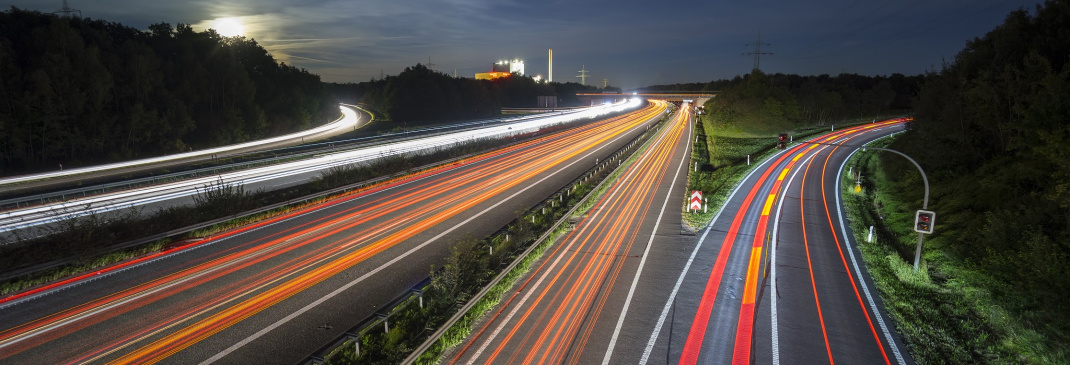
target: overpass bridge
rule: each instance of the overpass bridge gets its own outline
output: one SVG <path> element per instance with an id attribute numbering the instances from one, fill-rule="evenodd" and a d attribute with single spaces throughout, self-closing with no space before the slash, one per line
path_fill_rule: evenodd
<path id="1" fill-rule="evenodd" d="M 685 101 L 689 101 L 696 105 L 701 105 L 716 96 L 720 92 L 715 91 L 711 92 L 664 92 L 600 93 L 577 93 L 576 97 L 581 100 L 585 101 L 589 101 L 591 105 L 610 103 L 631 98 L 637 98 L 664 100 L 679 104 Z"/>

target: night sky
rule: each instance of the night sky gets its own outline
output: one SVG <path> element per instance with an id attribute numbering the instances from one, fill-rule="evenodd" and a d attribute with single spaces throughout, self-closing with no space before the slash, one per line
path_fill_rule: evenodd
<path id="1" fill-rule="evenodd" d="M 856 0 L 798 1 L 774 0 L 750 1 L 679 1 L 437 0 L 364 0 L 354 1 L 238 0 L 214 1 L 69 0 L 70 7 L 81 11 L 84 17 L 114 21 L 142 29 L 158 22 L 193 24 L 198 31 L 213 26 L 215 19 L 233 18 L 244 27 L 244 36 L 254 38 L 278 59 L 318 74 L 327 82 L 357 82 L 397 73 L 406 67 L 431 60 L 436 71 L 468 77 L 488 70 L 497 59 L 524 59 L 528 75 L 547 74 L 547 49 L 554 48 L 554 81 L 576 81 L 581 66 L 589 70 L 588 83 L 600 85 L 606 77 L 611 85 L 627 88 L 663 83 L 708 81 L 750 72 L 754 58 L 741 54 L 750 51 L 760 31 L 763 46 L 762 71 L 804 74 L 919 74 L 951 61 L 969 40 L 983 35 L 1001 23 L 1009 11 L 1022 8 L 1033 11 L 1037 0 L 860 1 Z M 10 5 L 25 9 L 49 12 L 60 9 L 62 0 L 38 1 L 13 0 Z"/>

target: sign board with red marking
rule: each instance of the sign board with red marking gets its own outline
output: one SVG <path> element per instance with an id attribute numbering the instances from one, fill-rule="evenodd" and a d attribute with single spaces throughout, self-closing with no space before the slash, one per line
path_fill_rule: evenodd
<path id="1" fill-rule="evenodd" d="M 702 193 L 699 191 L 693 191 L 690 198 L 689 210 L 697 211 L 702 209 Z"/>
<path id="2" fill-rule="evenodd" d="M 935 216 L 935 212 L 926 210 L 918 210 L 916 214 L 915 227 L 914 231 L 925 234 L 930 234 L 933 232 Z"/>

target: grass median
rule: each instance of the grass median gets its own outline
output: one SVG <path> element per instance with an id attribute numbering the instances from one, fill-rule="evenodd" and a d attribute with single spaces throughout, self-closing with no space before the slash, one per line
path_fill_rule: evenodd
<path id="1" fill-rule="evenodd" d="M 705 212 L 686 212 L 683 216 L 686 225 L 692 230 L 696 231 L 709 224 L 732 190 L 753 167 L 779 151 L 776 147 L 776 136 L 758 137 L 716 127 L 707 117 L 701 117 L 695 128 L 695 136 L 693 142 L 691 166 L 688 178 L 688 194 L 694 190 L 701 191 L 707 200 L 707 208 Z M 832 131 L 833 126 L 821 126 L 800 128 L 789 133 L 795 141 Z M 868 118 L 854 121 L 846 121 L 840 124 L 841 129 L 871 122 Z"/>
<path id="2" fill-rule="evenodd" d="M 426 307 L 420 308 L 408 302 L 406 308 L 397 309 L 398 316 L 391 318 L 391 331 L 373 330 L 365 331 L 357 338 L 344 343 L 327 356 L 327 364 L 393 364 L 401 362 L 436 329 L 446 324 L 447 320 L 456 313 L 463 303 L 470 300 L 513 262 L 518 262 L 466 312 L 439 337 L 431 347 L 417 358 L 416 364 L 436 364 L 442 356 L 447 356 L 453 347 L 463 342 L 483 317 L 499 305 L 503 299 L 542 257 L 542 253 L 573 228 L 569 222 L 583 216 L 624 170 L 616 167 L 632 163 L 646 146 L 643 142 L 624 147 L 619 157 L 606 160 L 542 203 L 526 212 L 518 213 L 518 218 L 494 235 L 480 239 L 470 237 L 453 243 L 451 254 L 441 268 L 431 268 L 432 283 L 424 293 Z M 652 128 L 638 140 L 648 140 L 657 130 Z M 549 232 L 544 239 L 535 240 L 545 232 Z M 573 215 L 563 219 L 571 210 Z"/>
<path id="3" fill-rule="evenodd" d="M 0 295 L 8 295 L 74 275 L 110 266 L 216 233 L 278 216 L 331 197 L 317 195 L 338 187 L 357 185 L 379 178 L 413 173 L 449 160 L 484 152 L 565 129 L 589 121 L 578 121 L 544 128 L 536 132 L 507 138 L 477 140 L 417 155 L 387 157 L 372 163 L 351 165 L 330 169 L 313 181 L 293 187 L 271 191 L 251 191 L 219 182 L 203 186 L 193 205 L 173 207 L 147 212 L 136 209 L 108 215 L 90 215 L 62 221 L 46 230 L 43 237 L 35 238 L 14 237 L 0 243 Z M 131 244 L 143 238 L 236 215 L 240 215 L 218 223 L 154 241 Z M 308 196 L 315 198 L 256 214 L 243 214 L 260 207 L 271 206 Z"/>

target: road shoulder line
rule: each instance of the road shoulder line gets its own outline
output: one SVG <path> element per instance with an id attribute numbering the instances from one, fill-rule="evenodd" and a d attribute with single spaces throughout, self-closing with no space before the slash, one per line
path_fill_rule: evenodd
<path id="1" fill-rule="evenodd" d="M 864 277 L 863 277 L 854 254 L 853 243 L 857 246 L 853 236 L 847 234 L 843 212 L 841 184 L 843 174 L 843 170 L 846 164 L 855 153 L 859 151 L 858 147 L 844 159 L 837 173 L 836 182 L 836 200 L 837 210 L 841 231 L 844 238 L 844 243 L 848 251 L 857 279 L 860 283 L 865 294 L 867 300 L 874 314 L 885 337 L 889 344 L 899 365 L 906 365 L 906 363 L 879 310 L 872 296 Z"/>
<path id="2" fill-rule="evenodd" d="M 656 323 L 646 347 L 639 362 L 640 365 L 645 365 L 648 361 L 655 344 L 670 310 L 674 306 L 675 300 L 684 279 L 695 259 L 699 250 L 704 244 L 705 240 L 713 226 L 718 220 L 724 210 L 733 199 L 745 182 L 751 178 L 755 172 L 759 171 L 763 166 L 768 164 L 783 151 L 770 157 L 760 164 L 755 166 L 743 179 L 741 179 L 710 222 L 706 227 L 705 231 L 699 239 L 679 277 Z"/>
<path id="3" fill-rule="evenodd" d="M 693 132 L 692 122 L 688 121 L 688 142 L 685 147 L 684 153 L 682 157 L 666 195 L 653 229 L 647 243 L 637 271 L 630 287 L 613 333 L 610 340 L 602 365 L 609 365 L 611 357 L 621 330 L 641 275 L 645 266 L 646 260 L 649 255 L 651 246 L 659 227 L 668 204 L 671 199 L 676 183 L 680 176 L 680 172 L 685 165 L 684 161 L 690 157 L 691 146 L 690 137 Z"/>

